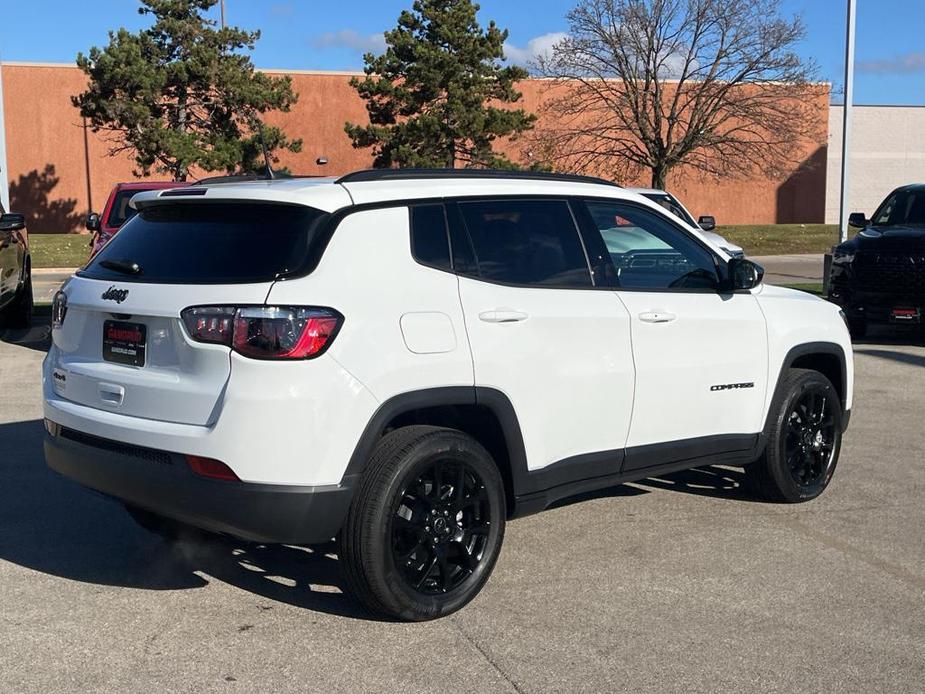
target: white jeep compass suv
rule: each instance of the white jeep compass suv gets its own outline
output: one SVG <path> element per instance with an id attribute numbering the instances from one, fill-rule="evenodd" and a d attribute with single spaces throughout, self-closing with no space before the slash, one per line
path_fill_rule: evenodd
<path id="1" fill-rule="evenodd" d="M 766 499 L 795 503 L 819 496 L 831 479 L 851 406 L 853 371 L 849 335 L 837 307 L 808 294 L 762 285 L 759 266 L 730 256 L 651 201 L 595 178 L 512 172 L 384 170 L 353 173 L 338 179 L 291 179 L 208 184 L 136 194 L 137 216 L 57 294 L 53 308 L 53 345 L 44 364 L 45 455 L 53 470 L 120 500 L 142 526 L 164 534 L 189 525 L 254 541 L 311 544 L 338 538 L 346 586 L 369 610 L 401 619 L 420 620 L 445 615 L 465 605 L 484 586 L 498 557 L 507 519 L 536 512 L 565 496 L 709 463 L 743 466 L 756 492 Z"/>

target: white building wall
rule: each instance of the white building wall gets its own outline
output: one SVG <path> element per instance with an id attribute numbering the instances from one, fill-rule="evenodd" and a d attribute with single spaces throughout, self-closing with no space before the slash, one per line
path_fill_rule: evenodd
<path id="1" fill-rule="evenodd" d="M 851 154 L 848 191 L 849 212 L 860 211 L 870 216 L 888 193 L 900 185 L 925 182 L 925 106 L 854 106 L 852 117 L 852 137 L 848 147 Z M 841 149 L 843 106 L 832 105 L 829 111 L 829 142 L 827 160 L 825 222 L 838 224 L 839 219 L 839 191 L 841 171 Z"/>

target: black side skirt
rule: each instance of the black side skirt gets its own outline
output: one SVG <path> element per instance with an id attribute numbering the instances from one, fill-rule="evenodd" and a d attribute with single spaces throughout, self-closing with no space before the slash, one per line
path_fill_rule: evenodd
<path id="1" fill-rule="evenodd" d="M 765 444 L 765 437 L 761 434 L 711 436 L 576 456 L 553 464 L 543 469 L 532 472 L 515 469 L 514 485 L 517 492 L 512 517 L 520 517 L 541 511 L 557 500 L 578 494 L 708 464 L 745 465 L 759 459 Z"/>

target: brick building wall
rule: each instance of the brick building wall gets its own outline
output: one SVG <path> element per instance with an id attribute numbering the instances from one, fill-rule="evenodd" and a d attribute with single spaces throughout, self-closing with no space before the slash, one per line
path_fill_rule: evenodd
<path id="1" fill-rule="evenodd" d="M 100 211 L 114 182 L 133 180 L 133 161 L 126 155 L 111 156 L 105 135 L 86 130 L 76 109 L 71 105 L 70 97 L 85 89 L 85 76 L 73 65 L 4 63 L 2 73 L 11 209 L 28 214 L 32 233 L 80 232 L 83 215 L 89 210 Z M 716 180 L 681 171 L 669 177 L 670 187 L 695 214 L 714 214 L 720 224 L 795 222 L 822 222 L 825 207 L 826 147 L 823 143 L 805 143 L 803 162 L 782 180 L 758 176 L 747 179 Z M 366 115 L 364 104 L 349 85 L 350 73 L 287 71 L 300 98 L 290 113 L 271 114 L 267 121 L 283 127 L 290 136 L 303 138 L 302 153 L 281 155 L 281 163 L 295 173 L 335 175 L 371 166 L 369 151 L 353 149 L 343 129 L 345 121 L 364 122 Z M 536 110 L 549 83 L 539 80 L 527 80 L 519 86 L 524 95 L 523 108 Z M 828 98 L 821 98 L 815 111 L 824 137 L 828 122 Z M 504 147 L 516 156 L 520 146 L 515 143 Z M 329 160 L 324 167 L 315 163 L 319 156 Z M 622 181 L 627 185 L 647 185 L 644 181 Z"/>

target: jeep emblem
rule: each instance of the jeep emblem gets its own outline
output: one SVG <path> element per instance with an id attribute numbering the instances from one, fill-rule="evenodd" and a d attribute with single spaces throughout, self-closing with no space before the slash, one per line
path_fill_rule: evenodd
<path id="1" fill-rule="evenodd" d="M 129 292 L 127 289 L 117 289 L 113 286 L 109 286 L 111 287 L 101 294 L 101 299 L 106 300 L 113 300 L 120 304 L 126 299 Z"/>

